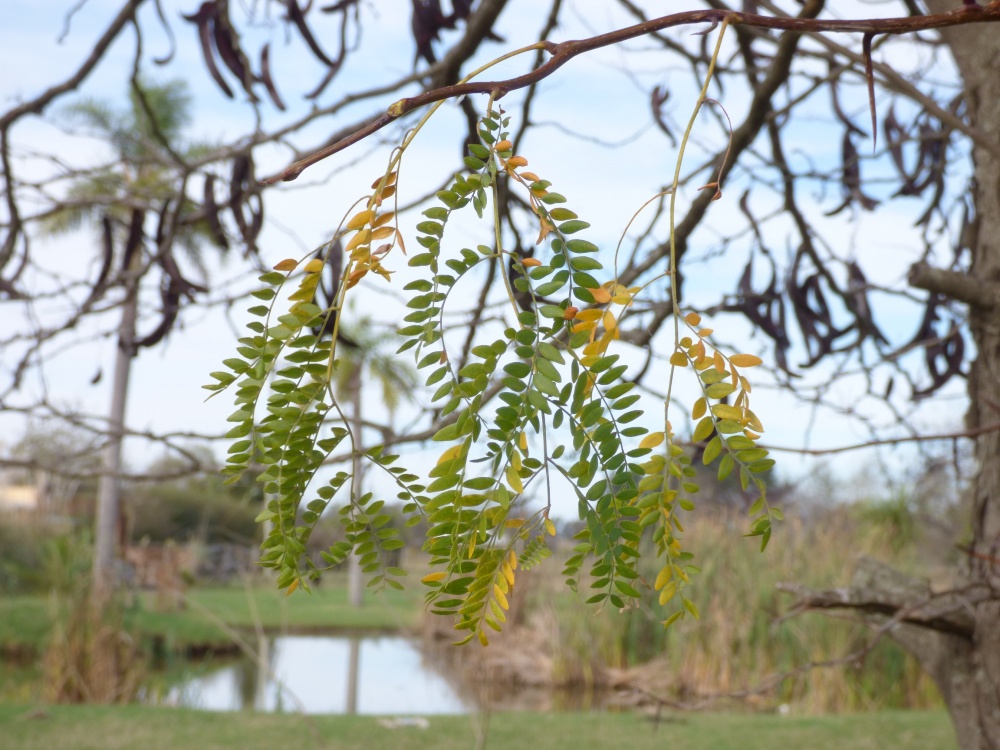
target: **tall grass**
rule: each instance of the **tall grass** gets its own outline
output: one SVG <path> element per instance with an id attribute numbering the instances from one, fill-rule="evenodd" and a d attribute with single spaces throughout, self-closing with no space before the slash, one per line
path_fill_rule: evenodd
<path id="1" fill-rule="evenodd" d="M 913 570 L 918 561 L 915 534 L 900 534 L 900 508 L 885 514 L 889 521 L 878 523 L 870 505 L 861 512 L 856 508 L 838 508 L 808 522 L 792 517 L 780 526 L 766 552 L 761 555 L 756 539 L 742 538 L 747 522 L 739 515 L 695 513 L 686 534 L 689 549 L 698 551 L 701 572 L 689 594 L 702 614 L 699 621 L 689 618 L 665 630 L 660 624 L 667 614 L 650 595 L 639 608 L 621 615 L 611 612 L 593 613 L 581 600 L 554 595 L 558 580 L 538 581 L 532 622 L 546 633 L 544 649 L 553 665 L 553 681 L 598 684 L 633 684 L 672 700 L 696 701 L 702 697 L 746 690 L 775 675 L 791 672 L 806 664 L 839 659 L 862 649 L 873 635 L 864 625 L 841 618 L 809 613 L 786 619 L 783 615 L 793 601 L 775 589 L 779 582 L 797 582 L 817 589 L 848 584 L 853 561 L 863 554 L 872 555 L 901 568 Z M 937 689 L 912 658 L 886 637 L 861 662 L 812 670 L 780 682 L 775 690 L 749 699 L 764 706 L 787 702 L 795 710 L 812 713 L 940 706 Z M 651 582 L 656 572 L 651 566 L 644 576 Z"/>
<path id="2" fill-rule="evenodd" d="M 144 663 L 137 640 L 125 629 L 123 609 L 119 601 L 108 596 L 98 603 L 90 593 L 90 546 L 84 538 L 66 535 L 46 542 L 43 555 L 43 574 L 49 584 L 51 633 L 42 658 L 44 698 L 51 703 L 129 703 L 135 698 L 144 675 Z"/>

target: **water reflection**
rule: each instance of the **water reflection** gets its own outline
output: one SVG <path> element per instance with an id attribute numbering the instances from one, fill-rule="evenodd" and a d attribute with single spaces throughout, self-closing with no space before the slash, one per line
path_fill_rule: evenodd
<path id="1" fill-rule="evenodd" d="M 405 638 L 397 636 L 371 637 L 347 636 L 283 636 L 271 639 L 262 649 L 264 669 L 260 669 L 260 662 L 249 658 L 214 670 L 206 675 L 191 679 L 168 693 L 165 702 L 175 705 L 218 711 L 253 710 L 315 713 L 404 714 L 445 714 L 464 713 L 475 708 L 463 700 L 444 678 L 427 667 L 419 651 Z"/>

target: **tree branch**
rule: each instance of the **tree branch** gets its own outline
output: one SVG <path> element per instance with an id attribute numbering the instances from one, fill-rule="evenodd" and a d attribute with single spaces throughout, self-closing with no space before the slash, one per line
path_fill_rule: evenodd
<path id="1" fill-rule="evenodd" d="M 935 268 L 924 262 L 919 262 L 912 266 L 908 275 L 908 281 L 911 286 L 939 294 L 982 310 L 992 310 L 1000 305 L 1000 284 L 982 279 L 967 273 Z"/>
<path id="2" fill-rule="evenodd" d="M 59 96 L 75 89 L 82 83 L 101 59 L 105 52 L 127 23 L 133 19 L 136 11 L 145 0 L 128 0 L 122 9 L 102 36 L 95 44 L 90 54 L 75 74 L 61 84 L 53 86 L 37 97 L 10 110 L 0 118 L 0 130 L 5 130 L 18 119 L 27 114 L 40 114 L 49 103 Z"/>
<path id="3" fill-rule="evenodd" d="M 873 559 L 866 557 L 860 560 L 849 587 L 814 591 L 796 583 L 778 583 L 778 589 L 797 596 L 794 611 L 849 609 L 868 615 L 893 618 L 900 623 L 968 639 L 972 638 L 975 626 L 973 605 L 995 598 L 987 586 L 975 586 L 933 594 L 926 582 L 911 578 Z"/>
<path id="4" fill-rule="evenodd" d="M 734 11 L 714 9 L 676 13 L 589 38 L 558 43 L 541 41 L 525 49 L 542 48 L 553 56 L 533 71 L 510 79 L 459 84 L 437 88 L 393 103 L 387 111 L 350 136 L 290 165 L 279 174 L 261 181 L 263 185 L 294 180 L 308 167 L 343 150 L 377 132 L 400 117 L 432 103 L 474 94 L 489 94 L 499 98 L 511 91 L 527 87 L 549 76 L 576 56 L 601 48 L 618 44 L 676 26 L 709 23 L 712 29 L 725 20 L 731 25 L 800 33 L 859 33 L 875 35 L 896 35 L 968 24 L 1000 21 L 1000 0 L 995 0 L 987 6 L 965 5 L 947 13 L 901 18 L 856 20 L 774 17 Z"/>

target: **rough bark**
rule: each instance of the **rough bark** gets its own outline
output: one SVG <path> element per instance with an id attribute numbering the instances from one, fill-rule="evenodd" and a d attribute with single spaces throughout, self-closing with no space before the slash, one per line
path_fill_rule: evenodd
<path id="1" fill-rule="evenodd" d="M 961 750 L 1000 750 L 1000 507 L 1000 433 L 991 430 L 976 436 L 977 473 L 971 484 L 970 542 L 967 560 L 956 573 L 954 590 L 935 594 L 925 585 L 871 561 L 862 561 L 849 589 L 823 592 L 793 591 L 800 596 L 800 605 L 807 608 L 848 608 L 862 613 L 915 655 L 937 684 L 948 708 Z M 973 197 L 977 226 L 968 277 L 922 265 L 915 266 L 909 279 L 917 287 L 948 295 L 969 305 L 969 325 L 977 353 L 968 373 L 969 406 L 967 428 L 995 423 L 1000 415 L 1000 312 L 996 301 L 1000 296 L 1000 160 L 995 149 L 975 147 Z M 1000 39 L 995 30 L 967 27 L 943 29 L 940 33 L 955 60 L 964 83 L 970 124 L 1000 142 Z M 930 12 L 945 12 L 957 6 L 955 0 L 925 0 Z"/>
<path id="2" fill-rule="evenodd" d="M 957 693 L 948 703 L 962 750 L 983 750 L 1000 747 L 1000 567 L 995 562 L 1000 556 L 1000 433 L 992 432 L 976 437 L 977 474 L 972 484 L 971 551 L 965 576 L 969 583 L 991 587 L 995 597 L 971 606 L 974 628 L 968 663 L 956 662 L 949 670 Z M 1000 140 L 1000 36 L 972 28 L 941 31 L 963 78 L 970 122 Z M 969 426 L 995 421 L 1000 410 L 1000 318 L 994 308 L 972 304 L 969 311 L 969 323 L 978 354 L 969 371 Z M 1000 161 L 994 153 L 975 148 L 973 197 L 978 225 L 977 240 L 972 250 L 971 277 L 990 283 L 1000 283 Z M 944 3 L 939 0 L 928 0 L 931 10 Z"/>

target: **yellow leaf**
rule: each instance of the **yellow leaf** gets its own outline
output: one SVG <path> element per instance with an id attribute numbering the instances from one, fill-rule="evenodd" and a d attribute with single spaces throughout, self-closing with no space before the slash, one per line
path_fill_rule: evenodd
<path id="1" fill-rule="evenodd" d="M 529 172 L 522 172 L 521 176 L 525 181 L 532 182 L 536 182 L 540 179 L 535 173 Z"/>
<path id="2" fill-rule="evenodd" d="M 606 311 L 603 317 L 603 324 L 606 330 L 609 331 L 615 330 L 617 327 L 617 321 L 614 315 L 610 311 Z"/>
<path id="3" fill-rule="evenodd" d="M 502 564 L 502 572 L 509 585 L 513 585 L 515 581 L 515 577 L 512 569 L 508 561 L 504 560 Z"/>
<path id="4" fill-rule="evenodd" d="M 699 611 L 696 606 L 692 601 L 688 599 L 684 599 L 683 602 L 684 607 L 688 610 L 695 619 L 700 619 L 700 615 Z"/>
<path id="5" fill-rule="evenodd" d="M 308 262 L 305 266 L 303 270 L 307 273 L 318 273 L 323 270 L 324 265 L 324 261 L 320 259 L 313 259 Z"/>
<path id="6" fill-rule="evenodd" d="M 390 222 L 394 217 L 395 213 L 391 211 L 379 215 L 372 223 L 372 227 L 375 228 L 380 227 Z"/>
<path id="7" fill-rule="evenodd" d="M 748 354 L 737 354 L 730 357 L 730 361 L 734 364 L 741 367 L 752 367 L 762 364 L 762 359 L 754 355 Z"/>
<path id="8" fill-rule="evenodd" d="M 512 569 L 517 569 L 517 556 L 513 550 L 510 550 L 508 554 L 508 560 L 509 564 Z"/>
<path id="9" fill-rule="evenodd" d="M 737 421 L 741 421 L 743 418 L 743 414 L 742 410 L 730 405 L 724 404 L 717 404 L 711 407 L 713 414 L 720 419 L 729 419 Z"/>
<path id="10" fill-rule="evenodd" d="M 504 593 L 498 585 L 494 584 L 493 593 L 495 598 L 500 605 L 504 610 L 509 610 L 509 604 Z"/>
<path id="11" fill-rule="evenodd" d="M 461 453 L 464 446 L 463 442 L 449 448 L 444 452 L 442 453 L 437 462 L 437 466 L 447 461 L 450 461 L 458 457 Z"/>
<path id="12" fill-rule="evenodd" d="M 528 267 L 534 267 L 541 266 L 542 262 L 538 259 L 534 258 L 525 258 L 521 260 L 521 265 Z"/>
<path id="13" fill-rule="evenodd" d="M 505 528 L 519 528 L 525 524 L 524 519 L 518 518 L 513 518 L 505 521 Z"/>
<path id="14" fill-rule="evenodd" d="M 545 218 L 540 218 L 540 229 L 538 237 L 536 238 L 535 245 L 540 245 L 555 228 L 553 224 Z"/>
<path id="15" fill-rule="evenodd" d="M 527 166 L 528 162 L 526 158 L 522 156 L 514 156 L 507 160 L 507 166 L 513 168 Z"/>
<path id="16" fill-rule="evenodd" d="M 725 360 L 719 351 L 715 351 L 713 358 L 715 368 L 718 372 L 727 373 Z"/>
<path id="17" fill-rule="evenodd" d="M 295 578 L 292 582 L 288 587 L 286 591 L 286 596 L 290 596 L 298 587 L 301 579 Z"/>
<path id="18" fill-rule="evenodd" d="M 556 534 L 556 528 L 553 522 L 549 518 L 545 518 L 544 521 L 545 530 L 549 535 L 554 537 Z"/>
<path id="19" fill-rule="evenodd" d="M 426 584 L 440 581 L 444 579 L 447 574 L 443 571 L 437 571 L 429 574 L 425 576 L 421 579 L 421 582 Z"/>
<path id="20" fill-rule="evenodd" d="M 519 452 L 515 450 L 516 451 L 512 451 L 511 458 L 511 466 L 515 471 L 519 472 L 522 467 L 522 461 L 521 456 Z"/>
<path id="21" fill-rule="evenodd" d="M 691 312 L 684 316 L 684 319 L 692 326 L 697 326 L 701 321 L 701 317 L 698 313 Z"/>
<path id="22" fill-rule="evenodd" d="M 506 139 L 497 142 L 495 147 L 497 151 L 507 151 L 512 150 L 513 146 L 512 142 Z"/>
<path id="23" fill-rule="evenodd" d="M 385 185 L 392 185 L 395 181 L 397 176 L 396 172 L 392 172 L 385 179 Z M 373 190 L 379 186 L 383 180 L 381 176 L 372 183 L 371 187 Z"/>
<path id="24" fill-rule="evenodd" d="M 668 565 L 663 567 L 659 572 L 655 581 L 654 590 L 660 591 L 672 578 L 672 567 Z"/>
<path id="25" fill-rule="evenodd" d="M 273 269 L 277 271 L 289 271 L 293 270 L 298 266 L 298 262 L 292 259 L 283 259 L 274 265 Z"/>
<path id="26" fill-rule="evenodd" d="M 396 187 L 393 185 L 384 188 L 379 194 L 380 202 L 392 196 L 396 192 Z"/>
<path id="27" fill-rule="evenodd" d="M 394 227 L 388 226 L 384 226 L 373 230 L 371 234 L 371 239 L 374 240 L 384 239 L 393 235 L 396 231 Z"/>
<path id="28" fill-rule="evenodd" d="M 714 329 L 708 328 L 703 328 L 697 331 L 697 335 L 700 337 L 707 337 L 713 333 Z"/>
<path id="29" fill-rule="evenodd" d="M 484 631 L 480 630 L 477 633 L 479 641 L 483 647 L 489 646 L 489 641 Z"/>
<path id="30" fill-rule="evenodd" d="M 692 419 L 700 419 L 706 413 L 707 407 L 707 400 L 703 397 L 697 400 L 693 406 L 692 413 Z"/>
<path id="31" fill-rule="evenodd" d="M 601 319 L 603 315 L 603 311 L 598 309 L 591 308 L 577 312 L 576 319 L 580 321 L 595 322 Z"/>
<path id="32" fill-rule="evenodd" d="M 612 295 L 605 287 L 599 287 L 594 289 L 588 289 L 597 304 L 606 304 L 612 300 Z"/>
<path id="33" fill-rule="evenodd" d="M 521 479 L 516 470 L 512 466 L 508 466 L 505 472 L 507 482 L 516 493 L 523 493 L 524 489 Z"/>
<path id="34" fill-rule="evenodd" d="M 346 232 L 359 229 L 367 225 L 371 220 L 374 215 L 374 211 L 370 210 L 364 210 L 354 215 L 347 223 L 345 227 Z"/>
<path id="35" fill-rule="evenodd" d="M 692 438 L 693 442 L 700 442 L 708 438 L 714 430 L 714 424 L 711 417 L 705 416 L 694 429 Z M 713 412 L 714 412 L 717 407 L 713 407 Z M 730 409 L 733 407 L 725 407 Z"/>
<path id="36" fill-rule="evenodd" d="M 522 431 L 519 436 L 519 446 L 522 452 L 527 452 L 528 444 L 526 432 Z"/>
<path id="37" fill-rule="evenodd" d="M 668 627 L 671 625 L 683 616 L 683 610 L 676 612 L 666 619 L 662 624 L 664 628 Z"/>
<path id="38" fill-rule="evenodd" d="M 353 249 L 362 245 L 368 245 L 371 240 L 371 231 L 368 229 L 364 229 L 355 234 L 344 249 L 345 252 L 350 253 Z"/>
<path id="39" fill-rule="evenodd" d="M 639 447 L 651 449 L 656 447 L 665 441 L 665 432 L 656 432 L 648 435 L 641 440 Z"/>
<path id="40" fill-rule="evenodd" d="M 686 367 L 688 363 L 688 359 L 683 353 L 679 351 L 675 351 L 671 356 L 669 361 L 672 366 L 679 367 Z"/>
<path id="41" fill-rule="evenodd" d="M 360 268 L 356 271 L 352 271 L 350 276 L 347 277 L 347 288 L 350 289 L 354 288 L 361 279 L 363 279 L 368 272 L 368 268 Z"/>
<path id="42" fill-rule="evenodd" d="M 665 584 L 665 585 L 660 594 L 659 599 L 660 606 L 667 604 L 673 597 L 676 593 L 677 587 L 675 580 Z"/>

